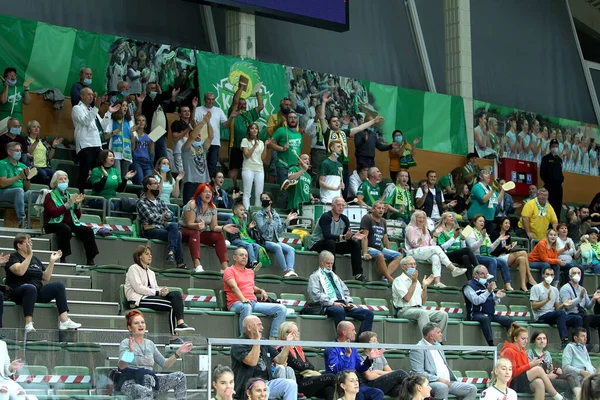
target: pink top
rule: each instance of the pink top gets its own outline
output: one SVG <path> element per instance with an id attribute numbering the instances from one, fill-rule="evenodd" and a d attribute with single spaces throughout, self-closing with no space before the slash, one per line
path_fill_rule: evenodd
<path id="1" fill-rule="evenodd" d="M 437 245 L 427 230 L 424 235 L 422 229 L 415 226 L 407 225 L 405 232 L 405 243 L 407 250 L 412 250 L 421 247 L 433 246 Z M 422 238 L 422 240 L 419 244 L 419 238 Z"/>
<path id="2" fill-rule="evenodd" d="M 250 269 L 244 268 L 242 271 L 234 266 L 230 266 L 225 271 L 223 275 L 224 286 L 224 290 L 226 294 L 227 304 L 228 309 L 236 302 L 241 301 L 232 290 L 227 281 L 231 279 L 234 279 L 240 291 L 247 300 L 252 300 L 256 301 L 257 299 L 254 293 L 254 288 L 255 284 L 254 279 L 254 271 Z"/>

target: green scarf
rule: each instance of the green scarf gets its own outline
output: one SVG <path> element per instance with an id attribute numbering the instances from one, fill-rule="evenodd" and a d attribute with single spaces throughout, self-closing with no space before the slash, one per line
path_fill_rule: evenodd
<path id="1" fill-rule="evenodd" d="M 322 277 L 321 281 L 324 286 L 325 291 L 328 297 L 332 299 L 337 299 L 337 295 L 334 288 L 332 283 L 328 276 L 325 268 L 320 268 L 319 271 L 322 275 Z"/>
<path id="2" fill-rule="evenodd" d="M 57 207 L 65 205 L 59 190 L 58 188 L 54 188 L 50 193 L 52 199 Z M 74 206 L 70 206 L 69 210 L 73 224 L 79 227 L 80 223 L 74 212 Z M 61 223 L 64 218 L 64 213 L 56 217 L 51 217 L 48 223 Z M 67 190 L 65 193 L 66 194 L 67 204 L 70 198 L 70 194 Z"/>
<path id="3" fill-rule="evenodd" d="M 239 230 L 240 239 L 245 242 L 252 243 L 256 243 L 256 241 L 251 238 L 247 230 L 247 225 L 245 220 L 240 221 L 235 215 L 232 216 L 232 220 Z M 271 261 L 269 257 L 265 248 L 259 245 L 259 251 L 258 260 L 262 265 L 264 267 L 271 265 Z"/>
<path id="4" fill-rule="evenodd" d="M 489 237 L 490 236 L 486 236 L 484 240 L 481 242 L 480 247 L 480 255 L 485 256 L 489 256 L 491 251 L 491 241 Z M 478 241 L 482 239 L 483 237 L 481 233 L 476 229 L 474 231 L 477 239 Z"/>
<path id="5" fill-rule="evenodd" d="M 598 243 L 590 243 L 593 252 L 597 259 L 600 260 L 600 244 Z"/>
<path id="6" fill-rule="evenodd" d="M 548 203 L 547 203 L 543 206 L 541 206 L 537 197 L 536 196 L 535 201 L 537 206 L 539 210 L 539 212 L 538 216 L 541 217 L 545 217 L 547 212 L 546 210 Z"/>
<path id="7" fill-rule="evenodd" d="M 321 146 L 325 145 L 324 144 L 324 139 L 323 134 L 322 127 L 319 121 L 318 120 L 315 124 L 316 132 L 317 134 L 316 145 Z"/>
<path id="8" fill-rule="evenodd" d="M 414 207 L 412 203 L 412 197 L 409 192 L 409 191 L 396 185 L 396 195 L 395 204 L 396 206 L 403 205 L 405 206 L 404 211 L 405 212 L 400 215 L 404 216 L 412 213 Z"/>

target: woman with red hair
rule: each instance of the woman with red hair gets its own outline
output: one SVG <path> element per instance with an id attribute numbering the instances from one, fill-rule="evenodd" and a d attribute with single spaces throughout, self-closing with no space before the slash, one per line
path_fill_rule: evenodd
<path id="1" fill-rule="evenodd" d="M 221 264 L 221 273 L 227 268 L 228 261 L 227 250 L 223 231 L 234 234 L 238 232 L 238 228 L 231 224 L 219 226 L 217 220 L 217 209 L 212 201 L 213 193 L 211 186 L 207 183 L 203 183 L 198 186 L 192 198 L 183 208 L 183 212 L 179 220 L 180 229 L 182 234 L 182 241 L 189 245 L 196 272 L 202 272 L 203 268 L 200 262 L 200 243 L 210 246 L 215 246 L 215 250 Z"/>

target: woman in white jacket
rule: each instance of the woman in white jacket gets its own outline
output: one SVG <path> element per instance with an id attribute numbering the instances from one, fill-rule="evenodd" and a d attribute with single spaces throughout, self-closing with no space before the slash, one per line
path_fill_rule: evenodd
<path id="1" fill-rule="evenodd" d="M 25 391 L 18 383 L 11 379 L 12 374 L 24 367 L 24 365 L 20 359 L 14 360 L 11 363 L 6 342 L 0 340 L 0 364 L 3 368 L 0 368 L 0 399 L 18 399 L 25 398 Z M 37 397 L 28 394 L 27 399 L 37 399 Z"/>
<path id="2" fill-rule="evenodd" d="M 183 344 L 183 341 L 177 335 L 182 332 L 191 331 L 195 331 L 195 329 L 187 325 L 183 318 L 183 311 L 184 309 L 182 297 L 180 292 L 169 292 L 168 287 L 159 287 L 157 283 L 155 273 L 149 267 L 152 260 L 152 255 L 151 248 L 147 246 L 141 245 L 134 250 L 133 257 L 135 263 L 131 265 L 126 275 L 125 287 L 124 288 L 126 298 L 130 308 L 139 308 L 137 307 L 149 308 L 158 311 L 168 311 L 170 314 L 169 324 L 172 337 L 169 344 Z"/>

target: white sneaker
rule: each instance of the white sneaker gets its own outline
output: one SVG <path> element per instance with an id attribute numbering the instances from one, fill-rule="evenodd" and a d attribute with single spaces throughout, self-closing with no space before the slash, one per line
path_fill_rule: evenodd
<path id="1" fill-rule="evenodd" d="M 36 330 L 33 325 L 33 322 L 29 322 L 31 323 L 26 324 L 24 329 L 26 334 L 34 332 L 36 332 Z"/>
<path id="2" fill-rule="evenodd" d="M 452 271 L 452 275 L 453 277 L 457 277 L 466 273 L 467 271 L 467 269 L 465 268 L 457 268 L 455 267 Z"/>
<path id="3" fill-rule="evenodd" d="M 203 272 L 204 272 L 204 270 L 202 266 L 203 265 L 201 265 L 197 266 L 194 270 L 194 272 L 198 273 Z"/>
<path id="4" fill-rule="evenodd" d="M 298 277 L 298 275 L 294 270 L 290 270 L 284 274 L 284 277 L 288 277 L 292 276 L 294 277 Z"/>
<path id="5" fill-rule="evenodd" d="M 72 329 L 76 329 L 81 327 L 81 324 L 77 323 L 76 323 L 69 318 L 67 321 L 59 323 L 59 330 L 65 330 Z"/>

